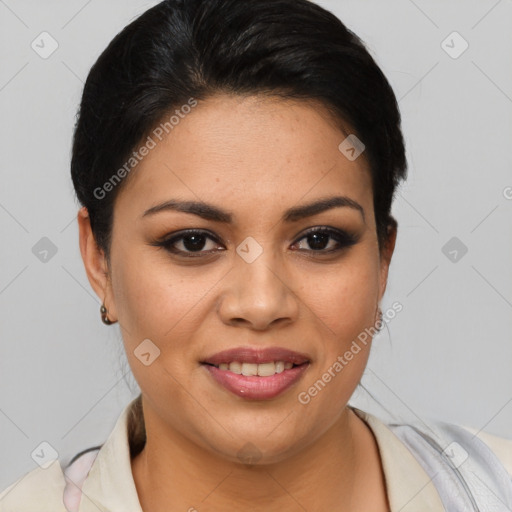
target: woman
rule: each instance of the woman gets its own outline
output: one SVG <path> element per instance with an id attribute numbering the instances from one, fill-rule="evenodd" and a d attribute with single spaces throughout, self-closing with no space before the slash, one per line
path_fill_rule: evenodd
<path id="1" fill-rule="evenodd" d="M 373 338 L 386 316 L 380 309 L 398 229 L 390 210 L 396 186 L 406 175 L 406 161 L 397 103 L 390 85 L 359 39 L 329 12 L 306 0 L 167 0 L 148 10 L 116 36 L 92 68 L 86 81 L 74 136 L 71 173 L 81 208 L 78 214 L 81 253 L 91 286 L 102 301 L 101 316 L 105 324 L 119 323 L 129 363 L 143 394 L 125 408 L 107 442 L 77 455 L 64 469 L 58 461 L 24 476 L 0 494 L 0 511 L 217 511 L 245 509 L 259 511 L 370 511 L 505 510 L 512 505 L 512 441 L 470 433 L 458 426 L 440 423 L 423 430 L 414 425 L 384 424 L 377 417 L 347 405 L 365 370 Z"/>

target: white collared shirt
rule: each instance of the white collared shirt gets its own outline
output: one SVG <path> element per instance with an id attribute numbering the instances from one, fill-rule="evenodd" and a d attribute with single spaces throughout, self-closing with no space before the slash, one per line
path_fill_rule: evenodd
<path id="1" fill-rule="evenodd" d="M 131 469 L 130 450 L 127 427 L 127 416 L 133 400 L 122 412 L 108 438 L 97 455 L 83 486 L 79 512 L 143 512 L 140 504 Z M 392 512 L 445 512 L 440 497 L 433 483 L 425 471 L 409 450 L 379 418 L 367 412 L 353 407 L 354 412 L 367 423 L 375 436 L 381 457 L 388 495 Z M 45 469 L 38 467 L 18 479 L 0 494 L 0 512 L 67 512 L 63 502 L 63 494 L 66 482 L 62 467 L 59 461 L 55 461 Z M 489 446 L 500 460 L 512 477 L 512 440 L 502 438 L 481 432 L 477 436 Z M 466 427 L 473 435 L 476 430 Z"/>

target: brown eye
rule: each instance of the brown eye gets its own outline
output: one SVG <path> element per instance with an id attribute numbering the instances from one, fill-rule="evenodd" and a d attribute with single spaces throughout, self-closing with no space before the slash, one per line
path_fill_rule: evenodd
<path id="1" fill-rule="evenodd" d="M 189 230 L 178 234 L 174 234 L 172 237 L 153 243 L 152 245 L 163 247 L 171 253 L 188 257 L 196 257 L 218 251 L 219 250 L 214 248 L 221 244 L 219 244 L 213 236 L 204 231 L 196 230 Z"/>
<path id="2" fill-rule="evenodd" d="M 348 247 L 357 243 L 357 238 L 353 235 L 341 230 L 334 230 L 330 228 L 319 227 L 311 230 L 295 243 L 299 243 L 301 240 L 305 240 L 309 248 L 301 248 L 298 250 L 305 250 L 310 252 L 329 253 Z"/>
<path id="3" fill-rule="evenodd" d="M 192 234 L 181 237 L 182 244 L 186 251 L 190 251 L 194 252 L 202 250 L 206 244 L 207 237 L 202 234 Z"/>

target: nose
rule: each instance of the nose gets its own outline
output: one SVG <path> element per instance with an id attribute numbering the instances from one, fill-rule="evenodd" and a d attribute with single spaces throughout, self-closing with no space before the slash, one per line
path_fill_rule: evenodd
<path id="1" fill-rule="evenodd" d="M 294 283 L 289 273 L 284 270 L 284 265 L 278 263 L 277 258 L 274 258 L 270 250 L 265 250 L 256 260 L 249 263 L 237 255 L 235 256 L 234 267 L 223 280 L 224 288 L 221 294 L 218 305 L 218 313 L 225 324 L 233 326 L 245 326 L 254 330 L 265 330 L 276 324 L 287 324 L 296 320 L 299 310 L 299 300 L 293 290 Z"/>

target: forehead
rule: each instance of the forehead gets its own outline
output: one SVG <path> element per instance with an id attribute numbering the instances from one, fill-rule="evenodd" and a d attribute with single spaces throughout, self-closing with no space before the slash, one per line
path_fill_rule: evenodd
<path id="1" fill-rule="evenodd" d="M 152 147 L 136 166 L 120 194 L 115 207 L 142 211 L 159 202 L 179 197 L 194 200 L 206 200 L 255 212 L 263 207 L 275 209 L 287 205 L 336 193 L 346 195 L 369 207 L 372 200 L 370 171 L 364 154 L 352 162 L 338 148 L 350 132 L 349 127 L 343 131 L 334 118 L 321 104 L 312 101 L 286 100 L 275 97 L 218 95 L 198 104 L 193 108 L 174 116 L 172 125 L 169 121 L 173 113 L 166 115 L 159 126 L 150 134 Z"/>

